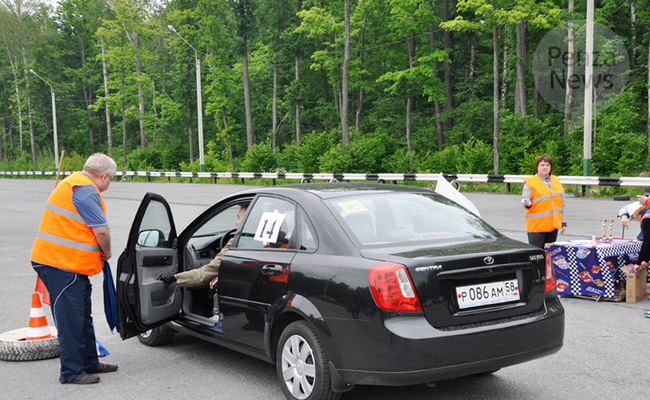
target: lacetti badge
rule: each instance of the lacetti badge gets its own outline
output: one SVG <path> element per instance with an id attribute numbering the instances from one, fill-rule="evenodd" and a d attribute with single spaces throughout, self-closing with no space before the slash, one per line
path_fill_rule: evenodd
<path id="1" fill-rule="evenodd" d="M 493 257 L 489 256 L 488 256 L 483 259 L 486 265 L 492 265 L 494 262 L 495 261 Z"/>
<path id="2" fill-rule="evenodd" d="M 433 265 L 429 266 L 418 267 L 414 270 L 417 272 L 422 272 L 439 271 L 442 269 L 442 265 Z"/>

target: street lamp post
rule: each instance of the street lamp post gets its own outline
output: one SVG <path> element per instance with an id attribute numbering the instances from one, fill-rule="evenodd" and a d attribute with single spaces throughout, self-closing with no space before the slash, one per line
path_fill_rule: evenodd
<path id="1" fill-rule="evenodd" d="M 176 31 L 172 25 L 168 25 L 168 29 L 169 29 L 173 32 L 180 38 L 189 46 L 194 50 L 195 54 L 196 76 L 197 98 L 197 106 L 198 128 L 199 151 L 200 171 L 203 172 L 205 171 L 204 157 L 203 134 L 202 107 L 201 78 L 201 69 L 200 62 L 196 48 L 192 45 Z"/>
<path id="2" fill-rule="evenodd" d="M 52 115 L 53 125 L 54 152 L 55 163 L 55 167 L 58 171 L 59 166 L 58 149 L 57 122 L 56 117 L 56 107 L 55 94 L 52 85 L 47 81 L 39 75 L 32 69 L 29 71 L 35 75 L 49 86 L 51 90 Z"/>

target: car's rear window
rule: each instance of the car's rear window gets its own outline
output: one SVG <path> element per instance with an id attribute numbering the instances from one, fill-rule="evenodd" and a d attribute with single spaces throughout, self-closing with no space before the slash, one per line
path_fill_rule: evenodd
<path id="1" fill-rule="evenodd" d="M 387 192 L 368 194 L 356 194 L 345 197 L 338 197 L 327 200 L 328 205 L 339 217 L 346 229 L 355 236 L 359 243 L 363 245 L 386 244 L 396 244 L 405 242 L 473 239 L 494 237 L 499 234 L 478 217 L 448 199 L 431 193 Z"/>

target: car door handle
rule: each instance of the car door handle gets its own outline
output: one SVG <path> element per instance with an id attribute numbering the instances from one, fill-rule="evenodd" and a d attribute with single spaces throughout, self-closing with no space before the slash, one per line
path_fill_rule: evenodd
<path id="1" fill-rule="evenodd" d="M 267 264 L 262 267 L 262 273 L 269 276 L 276 276 L 282 274 L 283 270 L 282 266 L 274 264 Z"/>

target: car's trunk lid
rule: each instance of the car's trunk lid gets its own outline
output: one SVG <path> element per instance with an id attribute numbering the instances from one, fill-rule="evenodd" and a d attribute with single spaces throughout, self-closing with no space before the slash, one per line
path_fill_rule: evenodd
<path id="1" fill-rule="evenodd" d="M 543 251 L 511 239 L 501 237 L 484 240 L 477 240 L 459 243 L 450 246 L 413 249 L 400 248 L 382 249 L 365 249 L 361 250 L 364 257 L 379 259 L 383 257 L 386 261 L 399 262 L 407 267 L 423 309 L 425 316 L 431 325 L 437 328 L 450 328 L 462 325 L 483 323 L 506 318 L 514 318 L 541 311 L 544 306 L 545 256 Z"/>

